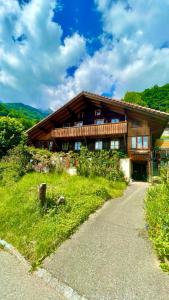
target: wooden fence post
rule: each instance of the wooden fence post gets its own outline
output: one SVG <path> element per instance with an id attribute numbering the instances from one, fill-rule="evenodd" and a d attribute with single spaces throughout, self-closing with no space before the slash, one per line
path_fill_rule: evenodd
<path id="1" fill-rule="evenodd" d="M 47 184 L 45 183 L 41 183 L 43 184 L 40 184 L 38 192 L 38 197 L 40 204 L 42 208 L 46 209 L 46 204 L 47 206 L 46 200 L 46 196 Z"/>

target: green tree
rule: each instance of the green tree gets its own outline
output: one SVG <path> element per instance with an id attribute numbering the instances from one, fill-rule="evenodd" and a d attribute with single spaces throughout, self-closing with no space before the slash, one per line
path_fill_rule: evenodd
<path id="1" fill-rule="evenodd" d="M 136 104 L 143 106 L 147 106 L 146 102 L 142 99 L 141 94 L 142 93 L 134 92 L 128 92 L 125 94 L 124 101 L 127 102 L 128 102 Z"/>
<path id="2" fill-rule="evenodd" d="M 25 140 L 26 137 L 24 133 L 24 129 L 22 124 L 17 120 L 13 118 L 7 117 L 0 117 L 0 157 L 1 157 L 7 153 L 7 151 L 20 143 Z"/>

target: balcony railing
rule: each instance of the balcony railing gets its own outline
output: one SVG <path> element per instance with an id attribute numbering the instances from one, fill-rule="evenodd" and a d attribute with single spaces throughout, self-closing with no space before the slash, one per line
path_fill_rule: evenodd
<path id="1" fill-rule="evenodd" d="M 127 122 L 121 122 L 117 123 L 109 123 L 98 125 L 86 125 L 79 127 L 59 128 L 52 130 L 52 138 L 71 138 L 90 137 L 96 137 L 118 135 L 127 133 Z"/>

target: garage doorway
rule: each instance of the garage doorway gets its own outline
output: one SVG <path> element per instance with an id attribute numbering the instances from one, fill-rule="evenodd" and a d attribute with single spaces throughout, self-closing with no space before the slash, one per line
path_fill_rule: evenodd
<path id="1" fill-rule="evenodd" d="M 144 161 L 145 162 L 139 161 L 136 161 L 132 162 L 132 179 L 135 181 L 147 181 L 148 177 L 148 163 Z"/>

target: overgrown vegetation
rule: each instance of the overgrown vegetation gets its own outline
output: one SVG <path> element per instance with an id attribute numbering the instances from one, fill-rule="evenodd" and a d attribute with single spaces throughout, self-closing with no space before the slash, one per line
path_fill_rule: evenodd
<path id="1" fill-rule="evenodd" d="M 149 234 L 154 246 L 161 261 L 161 266 L 165 271 L 169 271 L 169 168 L 163 167 L 161 170 L 161 184 L 154 185 L 149 189 L 146 201 L 146 216 L 149 230 Z"/>
<path id="2" fill-rule="evenodd" d="M 63 153 L 52 153 L 46 150 L 29 147 L 23 143 L 8 151 L 8 154 L 1 159 L 0 164 L 0 237 L 8 242 L 13 244 L 23 254 L 29 259 L 34 266 L 38 264 L 48 255 L 63 241 L 72 234 L 79 225 L 93 212 L 106 201 L 121 195 L 126 186 L 122 175 L 119 169 L 119 156 L 117 153 L 101 152 L 94 155 L 89 152 L 84 148 L 80 154 L 76 154 L 72 152 L 67 154 Z M 38 186 L 43 182 L 47 183 L 47 209 L 43 210 L 38 201 Z M 78 172 L 80 175 L 72 177 L 65 173 L 66 168 L 72 166 L 78 166 Z M 58 205 L 58 199 L 63 196 L 65 200 L 64 204 Z"/>
<path id="3" fill-rule="evenodd" d="M 139 105 L 146 106 L 150 108 L 160 110 L 165 112 L 169 112 L 169 84 L 167 84 L 160 87 L 157 85 L 154 86 L 154 87 L 147 89 L 142 92 L 128 92 L 125 94 L 124 101 L 134 103 Z"/>
<path id="4" fill-rule="evenodd" d="M 59 175 L 55 173 L 29 173 L 24 176 L 17 182 L 7 187 L 0 187 L 0 232 L 1 238 L 13 244 L 26 258 L 30 260 L 33 265 L 40 263 L 43 259 L 56 249 L 56 247 L 73 233 L 78 226 L 88 218 L 88 216 L 104 203 L 108 199 L 120 196 L 126 186 L 124 182 L 113 182 L 101 177 L 87 178 L 80 176 L 70 176 L 64 173 Z M 46 182 L 48 187 L 48 209 L 46 214 L 42 214 L 37 199 L 37 187 L 41 182 Z M 58 207 L 55 203 L 55 199 L 61 194 L 66 198 L 66 203 Z"/>
<path id="5" fill-rule="evenodd" d="M 78 163 L 77 165 L 79 174 L 87 177 L 100 176 L 104 177 L 110 180 L 124 180 L 124 176 L 122 172 L 120 171 L 119 162 L 120 157 L 124 157 L 124 154 L 117 151 L 106 151 L 104 150 L 96 152 L 91 152 L 87 150 L 88 149 L 83 147 L 80 152 L 79 156 L 77 157 Z"/>

